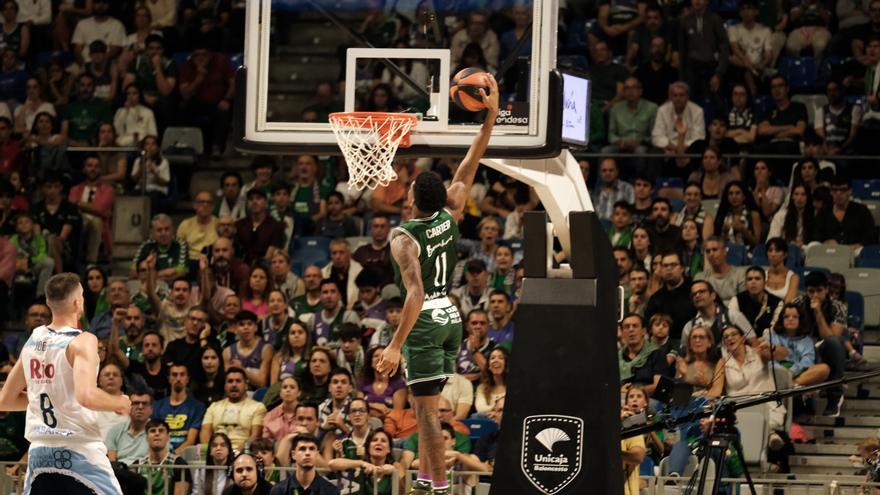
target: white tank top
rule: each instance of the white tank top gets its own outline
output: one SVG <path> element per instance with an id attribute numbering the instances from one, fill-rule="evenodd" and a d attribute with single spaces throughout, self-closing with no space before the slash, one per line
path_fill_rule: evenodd
<path id="1" fill-rule="evenodd" d="M 32 334 L 22 349 L 20 358 L 26 378 L 28 401 L 26 416 L 25 438 L 33 445 L 45 444 L 102 442 L 97 412 L 86 408 L 79 404 L 75 397 L 73 370 L 67 359 L 66 350 L 69 344 L 82 331 L 69 327 L 53 330 L 44 325 L 33 330 Z"/>

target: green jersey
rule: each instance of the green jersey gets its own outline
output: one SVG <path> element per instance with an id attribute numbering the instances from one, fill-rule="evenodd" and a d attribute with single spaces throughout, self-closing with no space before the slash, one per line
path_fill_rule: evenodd
<path id="1" fill-rule="evenodd" d="M 448 294 L 452 275 L 457 259 L 457 244 L 459 236 L 458 224 L 449 211 L 444 208 L 428 218 L 414 219 L 406 222 L 394 229 L 392 237 L 403 234 L 407 235 L 415 241 L 419 248 L 418 260 L 421 267 L 422 279 L 426 301 L 444 297 Z M 400 268 L 392 256 L 392 262 L 395 274 L 395 280 L 401 291 L 401 297 L 405 297 L 406 291 L 401 278 Z"/>

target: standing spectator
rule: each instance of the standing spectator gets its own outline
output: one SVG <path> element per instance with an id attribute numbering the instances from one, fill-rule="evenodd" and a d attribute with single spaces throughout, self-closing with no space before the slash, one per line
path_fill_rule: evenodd
<path id="1" fill-rule="evenodd" d="M 783 300 L 765 290 L 766 286 L 766 275 L 763 267 L 753 266 L 746 269 L 746 289 L 730 299 L 728 307 L 731 311 L 737 311 L 743 314 L 749 322 L 757 335 L 761 335 L 765 329 L 770 329 L 779 317 L 783 304 Z"/>
<path id="2" fill-rule="evenodd" d="M 600 219 L 611 219 L 614 212 L 615 204 L 622 200 L 628 203 L 634 203 L 634 191 L 632 185 L 620 179 L 619 169 L 614 158 L 604 158 L 600 163 L 600 171 L 601 185 L 597 184 L 598 192 L 593 192 L 598 196 L 594 203 L 595 210 Z"/>
<path id="3" fill-rule="evenodd" d="M 758 135 L 764 142 L 761 148 L 762 152 L 778 154 L 800 154 L 799 142 L 803 139 L 808 119 L 806 107 L 801 102 L 794 102 L 790 100 L 788 83 L 784 77 L 779 74 L 770 79 L 771 95 L 774 101 L 774 107 L 760 122 L 758 126 Z M 777 164 L 774 168 L 774 177 L 789 177 L 791 166 Z"/>
<path id="4" fill-rule="evenodd" d="M 79 207 L 83 223 L 83 229 L 86 242 L 85 260 L 89 264 L 97 264 L 101 244 L 104 248 L 103 252 L 108 258 L 113 249 L 111 230 L 113 206 L 115 199 L 115 189 L 109 184 L 100 182 L 101 164 L 98 155 L 91 154 L 86 157 L 83 163 L 84 182 L 72 187 L 69 196 L 69 201 Z"/>
<path id="5" fill-rule="evenodd" d="M 322 268 L 322 276 L 326 279 L 334 280 L 340 288 L 342 298 L 343 306 L 347 308 L 351 308 L 357 300 L 357 288 L 356 279 L 364 268 L 356 261 L 352 260 L 349 242 L 343 238 L 337 238 L 330 242 L 330 255 L 331 261 Z"/>
<path id="6" fill-rule="evenodd" d="M 690 281 L 683 276 L 683 269 L 680 256 L 675 252 L 663 254 L 661 263 L 663 287 L 653 294 L 647 304 L 644 317 L 649 320 L 656 313 L 666 313 L 671 316 L 670 337 L 674 339 L 680 339 L 683 327 L 692 317 L 695 311 L 690 292 Z"/>
<path id="7" fill-rule="evenodd" d="M 49 251 L 55 262 L 55 273 L 61 273 L 64 267 L 78 262 L 80 254 L 79 243 L 82 233 L 82 219 L 78 208 L 62 195 L 63 186 L 61 178 L 56 175 L 47 175 L 44 179 L 41 189 L 43 201 L 37 203 L 33 206 L 32 211 L 36 230 L 46 236 L 49 247 Z"/>
<path id="8" fill-rule="evenodd" d="M 171 366 L 175 364 L 185 366 L 191 374 L 196 373 L 201 364 L 200 359 L 201 349 L 209 345 L 218 345 L 216 338 L 211 335 L 211 327 L 208 321 L 208 313 L 199 306 L 193 306 L 188 309 L 183 323 L 184 333 L 182 337 L 168 338 L 163 355 L 163 360 Z M 176 282 L 174 292 L 179 293 L 182 285 Z"/>
<path id="9" fill-rule="evenodd" d="M 265 259 L 270 259 L 276 250 L 284 247 L 284 225 L 269 216 L 267 196 L 263 189 L 255 187 L 247 192 L 247 201 L 249 216 L 236 221 L 236 234 L 235 241 L 245 249 L 242 255 L 243 260 L 248 264 Z"/>
<path id="10" fill-rule="evenodd" d="M 141 350 L 143 361 L 131 360 L 123 361 L 123 365 L 126 369 L 127 381 L 142 379 L 151 390 L 154 399 L 161 399 L 167 395 L 169 387 L 168 381 L 169 373 L 168 368 L 162 359 L 162 352 L 165 341 L 159 333 L 153 330 L 148 330 L 143 335 L 141 341 Z"/>
<path id="11" fill-rule="evenodd" d="M 669 99 L 658 108 L 652 134 L 652 144 L 656 147 L 662 149 L 666 155 L 683 154 L 687 148 L 696 141 L 706 137 L 704 117 L 702 108 L 690 100 L 690 90 L 687 84 L 679 81 L 669 85 Z M 677 166 L 674 175 L 679 176 L 685 176 L 687 171 L 686 166 L 688 161 L 682 162 L 676 161 Z M 706 0 L 693 0 L 698 3 Z"/>
<path id="12" fill-rule="evenodd" d="M 731 64 L 741 69 L 742 75 L 751 94 L 756 95 L 759 91 L 759 85 L 762 85 L 764 79 L 775 58 L 771 38 L 771 32 L 769 28 L 757 22 L 757 5 L 755 0 L 745 0 L 740 3 L 739 11 L 742 22 L 727 28 L 732 54 L 730 60 Z"/>
<path id="13" fill-rule="evenodd" d="M 169 492 L 178 495 L 185 495 L 192 484 L 191 470 L 179 468 L 183 466 L 188 466 L 187 462 L 177 454 L 169 452 L 171 446 L 169 442 L 170 436 L 170 428 L 166 421 L 159 419 L 150 419 L 146 424 L 145 428 L 148 448 L 148 453 L 145 457 L 136 460 L 131 464 L 138 474 L 150 479 L 150 495 L 164 495 Z M 178 468 L 166 471 L 160 466 L 174 466 Z M 170 482 L 170 486 L 166 487 L 166 479 Z"/>
<path id="14" fill-rule="evenodd" d="M 707 281 L 717 291 L 721 300 L 726 301 L 745 289 L 745 274 L 742 267 L 733 267 L 728 263 L 726 255 L 727 249 L 723 240 L 719 237 L 714 236 L 704 240 L 704 254 L 707 265 L 705 270 L 696 276 L 695 280 Z"/>
<path id="15" fill-rule="evenodd" d="M 16 249 L 15 266 L 15 284 L 23 282 L 35 286 L 36 297 L 42 296 L 48 279 L 53 273 L 56 262 L 49 254 L 49 246 L 47 240 L 42 234 L 34 233 L 34 223 L 33 218 L 28 212 L 21 212 L 16 216 L 15 225 L 15 234 L 9 237 L 9 242 Z"/>
<path id="16" fill-rule="evenodd" d="M 841 176 L 835 176 L 831 182 L 831 188 L 833 203 L 832 208 L 826 208 L 819 213 L 816 218 L 817 232 L 817 240 L 829 244 L 837 244 L 848 245 L 857 250 L 866 245 L 877 243 L 877 239 L 873 217 L 865 205 L 852 201 L 852 190 L 849 180 Z"/>
<path id="17" fill-rule="evenodd" d="M 93 41 L 102 40 L 109 48 L 108 59 L 113 60 L 120 54 L 126 38 L 125 28 L 121 22 L 109 15 L 110 0 L 92 0 L 92 17 L 88 17 L 78 22 L 72 38 L 74 57 L 79 65 L 84 65 L 89 55 L 89 46 Z"/>
<path id="18" fill-rule="evenodd" d="M 201 191 L 194 196 L 193 205 L 196 214 L 183 220 L 177 228 L 177 238 L 186 242 L 189 249 L 188 256 L 190 260 L 197 260 L 200 253 L 207 247 L 212 245 L 218 238 L 216 233 L 218 218 L 212 215 L 213 200 L 209 191 Z"/>
<path id="19" fill-rule="evenodd" d="M 724 299 L 716 291 L 710 283 L 704 280 L 695 280 L 691 285 L 690 293 L 696 313 L 688 323 L 683 328 L 681 340 L 682 344 L 690 342 L 689 336 L 695 328 L 704 328 L 712 337 L 713 342 L 720 340 L 724 329 L 729 325 L 734 325 L 743 330 L 746 339 L 750 342 L 756 337 L 755 332 L 747 319 L 741 312 L 733 310 L 729 307 L 725 309 Z"/>
<path id="20" fill-rule="evenodd" d="M 699 101 L 710 98 L 715 101 L 720 100 L 719 93 L 729 63 L 730 51 L 728 36 L 721 19 L 717 14 L 708 10 L 708 0 L 691 0 L 692 10 L 681 19 L 678 37 L 678 46 L 680 55 L 681 73 L 693 92 L 693 97 Z"/>
<path id="21" fill-rule="evenodd" d="M 185 448 L 198 444 L 199 432 L 205 411 L 205 405 L 189 395 L 188 387 L 190 380 L 190 374 L 185 364 L 172 363 L 169 367 L 169 381 L 171 389 L 170 395 L 155 402 L 153 406 L 152 420 L 166 423 L 170 437 L 170 449 L 177 455 L 182 455 Z M 150 434 L 148 426 L 148 435 Z"/>
<path id="22" fill-rule="evenodd" d="M 137 84 L 132 83 L 125 86 L 124 104 L 116 111 L 113 121 L 113 125 L 117 135 L 116 144 L 120 146 L 131 146 L 141 142 L 146 136 L 158 136 L 154 111 L 142 104 L 142 98 L 141 91 Z"/>
<path id="23" fill-rule="evenodd" d="M 99 124 L 103 122 L 112 122 L 113 118 L 111 107 L 107 101 L 95 97 L 95 81 L 92 75 L 85 73 L 77 77 L 77 92 L 78 98 L 64 107 L 61 134 L 69 139 L 69 143 L 74 146 L 88 146 L 97 134 Z"/>
<path id="24" fill-rule="evenodd" d="M 667 62 L 673 59 L 673 52 L 665 42 L 666 38 L 674 43 L 677 39 L 675 27 L 664 20 L 663 11 L 659 5 L 650 3 L 646 7 L 644 13 L 644 22 L 632 30 L 627 30 L 628 34 L 626 54 L 626 66 L 631 69 L 641 66 L 650 62 L 652 58 L 652 46 L 654 38 L 663 39 L 662 60 Z M 668 83 L 662 86 L 663 90 L 674 80 L 674 76 Z M 660 105 L 663 101 L 655 102 Z"/>
<path id="25" fill-rule="evenodd" d="M 225 398 L 210 405 L 205 413 L 200 434 L 201 443 L 207 443 L 215 432 L 223 432 L 230 438 L 233 449 L 240 450 L 252 440 L 261 436 L 263 419 L 266 413 L 266 409 L 264 405 L 247 397 L 246 390 L 246 372 L 240 368 L 231 368 L 226 370 L 225 379 Z"/>
<path id="26" fill-rule="evenodd" d="M 816 109 L 816 113 L 814 117 L 814 128 L 819 137 L 824 138 L 825 152 L 830 155 L 837 155 L 844 151 L 851 150 L 856 138 L 861 120 L 862 106 L 852 104 L 843 98 L 843 90 L 837 81 L 831 80 L 826 83 L 826 95 L 828 99 L 828 103 Z"/>
<path id="27" fill-rule="evenodd" d="M 792 30 L 789 35 L 786 44 L 787 53 L 792 57 L 798 57 L 805 48 L 811 47 L 817 62 L 821 61 L 825 48 L 831 39 L 831 34 L 828 29 L 832 14 L 819 0 L 801 0 L 798 5 L 793 5 L 789 13 Z"/>
<path id="28" fill-rule="evenodd" d="M 450 42 L 451 60 L 451 66 L 458 67 L 462 61 L 465 47 L 472 42 L 480 46 L 488 64 L 487 69 L 493 72 L 498 68 L 500 47 L 499 41 L 495 32 L 489 29 L 489 16 L 483 12 L 472 12 L 467 19 L 466 28 L 459 31 L 453 36 Z"/>
<path id="29" fill-rule="evenodd" d="M 753 114 L 749 106 L 749 91 L 744 84 L 734 84 L 732 89 L 731 98 L 731 107 L 728 113 L 726 137 L 731 138 L 741 145 L 741 146 L 754 144 L 757 133 L 757 125 Z"/>
<path id="30" fill-rule="evenodd" d="M 24 69 L 15 52 L 11 47 L 0 49 L 2 53 L 2 63 L 0 63 L 0 100 L 7 101 L 11 104 L 17 105 L 24 101 L 26 97 L 26 82 L 29 77 L 29 73 Z M 11 119 L 12 115 L 4 102 L 3 116 Z"/>
<path id="31" fill-rule="evenodd" d="M 183 102 L 184 113 L 190 123 L 201 128 L 204 136 L 204 149 L 219 154 L 224 152 L 231 119 L 232 101 L 235 94 L 234 71 L 225 55 L 212 50 L 210 40 L 203 38 L 193 48 L 190 58 L 180 69 L 180 91 Z"/>
<path id="32" fill-rule="evenodd" d="M 369 269 L 380 276 L 380 285 L 384 286 L 394 282 L 394 273 L 391 265 L 389 236 L 390 230 L 390 222 L 388 216 L 382 213 L 374 213 L 370 223 L 370 232 L 371 242 L 357 248 L 352 255 L 352 259 L 361 264 L 364 269 Z"/>
<path id="33" fill-rule="evenodd" d="M 646 12 L 646 2 L 635 2 L 623 0 L 602 0 L 599 5 L 595 32 L 588 33 L 588 38 L 591 47 L 595 48 L 596 44 L 600 39 L 606 41 L 615 54 L 622 55 L 628 52 L 627 47 L 628 33 L 640 27 L 645 20 Z"/>
<path id="34" fill-rule="evenodd" d="M 151 238 L 140 245 L 131 265 L 130 278 L 136 278 L 138 265 L 153 253 L 156 257 L 156 268 L 159 278 L 167 282 L 187 273 L 187 257 L 189 250 L 186 241 L 174 237 L 172 219 L 163 213 L 153 217 L 151 224 Z"/>
<path id="35" fill-rule="evenodd" d="M 623 100 L 611 107 L 609 118 L 609 145 L 605 150 L 610 153 L 622 153 L 631 152 L 637 154 L 647 153 L 647 145 L 650 141 L 654 123 L 654 119 L 658 108 L 656 104 L 642 98 L 642 84 L 636 77 L 629 77 L 623 81 Z"/>
<path id="36" fill-rule="evenodd" d="M 658 35 L 654 35 L 649 38 L 649 58 L 641 63 L 634 74 L 644 89 L 644 98 L 656 105 L 661 105 L 669 99 L 669 86 L 678 79 L 678 71 L 670 65 L 669 48 L 665 37 Z"/>
<path id="37" fill-rule="evenodd" d="M 107 456 L 111 461 L 129 464 L 148 455 L 148 447 L 146 439 L 146 425 L 152 413 L 152 398 L 147 391 L 137 390 L 131 393 L 131 407 L 128 421 L 121 423 L 110 430 L 105 439 L 105 444 L 107 448 Z"/>
<path id="38" fill-rule="evenodd" d="M 620 64 L 614 63 L 608 43 L 602 40 L 597 40 L 591 49 L 592 63 L 590 69 L 592 80 L 592 85 L 590 98 L 600 104 L 603 113 L 608 113 L 615 104 L 623 99 L 623 91 L 624 81 L 628 75 L 627 69 Z"/>
<path id="39" fill-rule="evenodd" d="M 174 93 L 177 88 L 177 68 L 174 62 L 164 57 L 164 41 L 162 37 L 154 34 L 147 37 L 146 42 L 146 50 L 132 61 L 123 80 L 123 85 L 127 87 L 134 83 L 142 89 L 144 102 L 157 114 L 157 120 L 162 124 L 167 125 L 168 121 L 175 113 L 174 102 Z"/>
<path id="40" fill-rule="evenodd" d="M 142 155 L 135 159 L 132 169 L 131 176 L 135 183 L 135 191 L 145 191 L 150 197 L 151 212 L 155 215 L 158 211 L 167 209 L 168 198 L 171 191 L 171 184 L 172 176 L 169 162 L 161 153 L 158 137 L 154 135 L 144 136 L 140 144 Z"/>

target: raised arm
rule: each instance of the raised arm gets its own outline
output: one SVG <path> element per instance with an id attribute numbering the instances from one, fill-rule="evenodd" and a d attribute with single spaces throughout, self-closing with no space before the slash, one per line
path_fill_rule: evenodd
<path id="1" fill-rule="evenodd" d="M 451 184 L 447 190 L 447 206 L 456 218 L 461 216 L 480 161 L 487 148 L 499 109 L 499 91 L 497 83 L 492 75 L 487 75 L 486 82 L 490 91 L 488 95 L 480 88 L 480 93 L 484 104 L 488 110 L 483 125 L 469 148 L 468 152 L 456 171 Z"/>
<path id="2" fill-rule="evenodd" d="M 397 330 L 388 346 L 382 353 L 377 368 L 382 372 L 388 372 L 390 377 L 394 374 L 400 362 L 400 352 L 402 347 L 418 318 L 424 302 L 424 289 L 419 261 L 419 247 L 413 239 L 406 235 L 399 235 L 391 241 L 391 253 L 400 267 L 402 280 L 407 293 L 405 298 L 400 322 Z"/>
<path id="3" fill-rule="evenodd" d="M 100 362 L 97 350 L 97 338 L 91 333 L 83 332 L 71 341 L 67 350 L 67 356 L 72 365 L 74 376 L 74 393 L 77 401 L 84 407 L 97 411 L 104 411 L 115 412 L 120 415 L 129 414 L 131 405 L 129 397 L 125 395 L 113 396 L 97 387 L 97 370 Z"/>

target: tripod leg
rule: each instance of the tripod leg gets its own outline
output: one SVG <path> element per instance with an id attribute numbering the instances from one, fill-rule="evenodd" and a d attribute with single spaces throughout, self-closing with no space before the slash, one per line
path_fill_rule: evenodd
<path id="1" fill-rule="evenodd" d="M 703 463 L 700 471 L 700 475 L 697 481 L 698 485 L 697 490 L 697 495 L 704 495 L 705 488 L 710 461 L 714 461 L 713 457 L 716 455 L 716 449 L 711 446 L 711 438 L 706 440 L 706 444 L 704 448 Z M 719 479 L 716 474 L 714 489 L 710 493 L 710 495 L 717 493 L 717 480 Z"/>
<path id="2" fill-rule="evenodd" d="M 730 442 L 735 450 L 741 461 L 742 468 L 752 495 L 757 495 L 755 487 L 751 476 L 745 460 L 741 444 L 737 437 Z"/>

